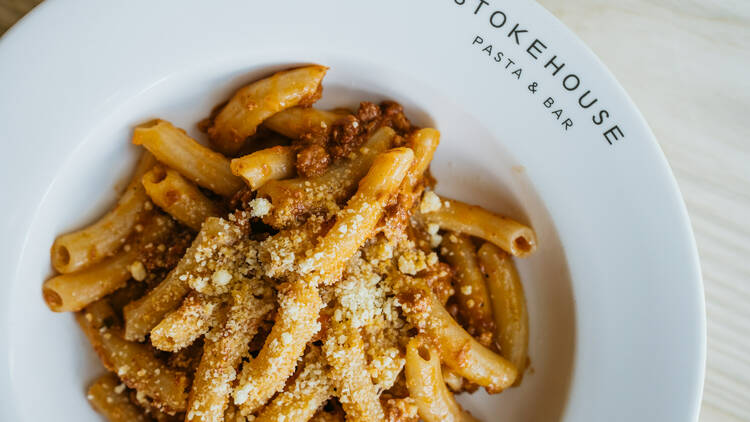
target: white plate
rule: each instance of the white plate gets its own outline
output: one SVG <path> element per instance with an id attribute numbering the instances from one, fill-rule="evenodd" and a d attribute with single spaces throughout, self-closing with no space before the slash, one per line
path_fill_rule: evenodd
<path id="1" fill-rule="evenodd" d="M 0 266 L 3 294 L 0 299 L 0 420 L 99 420 L 84 399 L 85 386 L 101 369 L 70 315 L 51 314 L 42 301 L 39 285 L 51 273 L 48 252 L 54 236 L 87 223 L 113 203 L 115 191 L 133 164 L 134 150 L 128 143 L 133 125 L 156 116 L 174 121 L 197 136 L 194 123 L 245 81 L 295 63 L 316 62 L 332 67 L 325 81 L 324 103 L 333 105 L 367 99 L 391 98 L 402 102 L 416 123 L 436 125 L 444 135 L 434 166 L 439 191 L 527 220 L 537 229 L 541 245 L 538 254 L 520 262 L 531 318 L 531 372 L 520 387 L 492 397 L 481 394 L 460 397 L 482 419 L 512 421 L 695 420 L 701 396 L 705 350 L 705 314 L 699 266 L 687 214 L 670 170 L 646 123 L 612 76 L 584 45 L 534 1 L 427 0 L 363 2 L 315 1 L 175 1 L 81 2 L 48 0 L 0 41 L 0 183 L 2 188 Z M 589 90 L 584 102 L 599 99 L 588 110 L 578 105 L 578 97 Z M 599 126 L 591 118 L 606 109 L 609 117 Z M 555 55 L 554 64 L 566 64 L 556 75 L 546 63 Z"/>

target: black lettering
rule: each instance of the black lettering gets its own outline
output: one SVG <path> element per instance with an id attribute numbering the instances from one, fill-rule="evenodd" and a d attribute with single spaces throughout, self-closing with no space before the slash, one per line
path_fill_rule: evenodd
<path id="1" fill-rule="evenodd" d="M 463 5 L 465 2 L 465 0 L 454 0 L 457 5 Z"/>
<path id="2" fill-rule="evenodd" d="M 490 23 L 493 27 L 497 28 L 501 28 L 505 24 L 507 20 L 507 16 L 501 11 L 495 11 L 490 17 Z M 498 25 L 495 21 L 495 17 L 499 14 L 502 18 L 502 22 Z"/>
<path id="3" fill-rule="evenodd" d="M 536 54 L 542 53 L 542 49 L 538 48 L 541 46 L 544 50 L 545 49 L 547 48 L 545 44 L 540 41 L 539 39 L 535 39 L 529 46 L 526 51 L 529 55 L 535 59 L 538 59 L 538 56 Z M 531 51 L 533 50 L 534 52 Z"/>
<path id="4" fill-rule="evenodd" d="M 619 126 L 616 125 L 604 132 L 604 136 L 607 141 L 610 145 L 612 144 L 612 140 L 618 140 L 625 137 Z M 618 137 L 618 132 L 620 137 L 619 139 Z M 610 137 L 611 135 L 612 139 L 611 141 Z"/>
<path id="5" fill-rule="evenodd" d="M 586 109 L 590 107 L 598 101 L 598 98 L 593 99 L 592 101 L 585 105 L 584 106 L 583 101 L 587 95 L 592 91 L 588 90 L 580 97 L 579 98 L 578 103 L 582 108 Z"/>
<path id="6" fill-rule="evenodd" d="M 545 65 L 545 69 L 550 65 L 554 67 L 555 69 L 552 74 L 554 76 L 565 66 L 565 62 L 559 65 L 554 62 L 557 57 L 555 54 Z"/>
<path id="7" fill-rule="evenodd" d="M 508 34 L 508 37 L 514 36 L 517 45 L 520 45 L 520 41 L 518 35 L 520 33 L 524 33 L 529 31 L 527 30 L 518 30 L 519 24 L 516 24 L 511 30 Z"/>
<path id="8" fill-rule="evenodd" d="M 515 71 L 511 73 L 516 76 L 518 80 L 520 80 L 522 72 L 522 68 L 519 68 Z"/>
<path id="9" fill-rule="evenodd" d="M 490 56 L 491 56 L 492 52 L 492 46 L 491 44 L 489 45 L 483 49 L 482 50 L 483 52 L 487 52 L 487 55 Z"/>
<path id="10" fill-rule="evenodd" d="M 543 104 L 548 108 L 549 108 L 554 104 L 554 100 L 552 97 L 548 97 L 544 102 Z"/>
<path id="11" fill-rule="evenodd" d="M 556 117 L 558 121 L 561 116 L 563 111 L 562 109 L 559 109 L 552 112 L 552 115 L 553 113 Z"/>
<path id="12" fill-rule="evenodd" d="M 475 36 L 475 38 L 473 42 L 472 41 L 472 45 L 475 44 L 482 44 L 484 39 L 479 36 Z"/>
<path id="13" fill-rule="evenodd" d="M 574 74 L 568 74 L 563 80 L 563 86 L 566 90 L 570 91 L 574 91 L 576 89 L 580 86 L 580 80 L 578 76 Z M 569 87 L 567 83 L 567 81 L 571 79 L 571 78 L 575 81 L 575 85 L 573 87 Z"/>
<path id="14" fill-rule="evenodd" d="M 506 69 L 510 66 L 516 62 L 512 61 L 514 60 L 508 59 L 508 62 L 505 67 Z"/>
<path id="15" fill-rule="evenodd" d="M 485 5 L 486 5 L 490 4 L 486 1 L 484 0 L 479 0 L 479 4 L 476 8 L 474 12 L 475 15 L 478 14 L 479 10 Z M 464 0 L 463 0 L 461 1 L 466 1 Z"/>
<path id="16" fill-rule="evenodd" d="M 592 121 L 593 121 L 595 125 L 601 125 L 605 119 L 609 117 L 609 114 L 607 110 L 602 110 L 598 113 L 598 117 L 597 115 L 592 116 Z"/>
<path id="17" fill-rule="evenodd" d="M 571 127 L 573 126 L 573 122 L 571 119 L 567 118 L 562 124 L 563 125 L 565 130 L 567 131 L 569 127 Z"/>
<path id="18" fill-rule="evenodd" d="M 503 52 L 497 52 L 496 57 L 493 59 L 497 62 L 501 62 L 503 58 Z"/>

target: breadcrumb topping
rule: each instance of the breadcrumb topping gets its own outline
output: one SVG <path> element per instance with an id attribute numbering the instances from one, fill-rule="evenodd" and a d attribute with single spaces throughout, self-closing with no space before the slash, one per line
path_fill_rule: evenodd
<path id="1" fill-rule="evenodd" d="M 272 206 L 271 202 L 266 199 L 261 197 L 262 198 L 256 198 L 250 201 L 249 204 L 251 211 L 250 213 L 251 217 L 263 217 L 267 215 L 271 212 Z"/>
<path id="2" fill-rule="evenodd" d="M 426 213 L 438 211 L 442 206 L 440 198 L 432 191 L 427 190 L 423 195 L 422 200 L 420 204 L 420 212 L 424 214 Z"/>

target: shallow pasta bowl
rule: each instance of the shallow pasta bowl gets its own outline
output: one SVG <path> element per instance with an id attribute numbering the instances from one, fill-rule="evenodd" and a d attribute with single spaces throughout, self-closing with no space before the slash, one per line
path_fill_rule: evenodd
<path id="1" fill-rule="evenodd" d="M 133 125 L 160 116 L 200 137 L 194 124 L 243 83 L 290 65 L 313 62 L 332 67 L 325 81 L 323 106 L 352 105 L 354 101 L 392 99 L 401 102 L 414 122 L 439 128 L 443 139 L 432 168 L 440 192 L 517 218 L 535 227 L 540 243 L 538 254 L 518 261 L 529 305 L 531 369 L 520 386 L 493 397 L 480 393 L 459 398 L 480 419 L 513 421 L 694 420 L 699 409 L 705 356 L 705 316 L 699 266 L 689 222 L 675 181 L 651 132 L 622 89 L 590 50 L 534 1 L 501 2 L 488 0 L 347 2 L 164 2 L 86 3 L 60 0 L 46 2 L 0 39 L 0 135 L 5 153 L 0 158 L 0 186 L 3 197 L 0 272 L 4 291 L 0 303 L 0 420 L 99 420 L 84 399 L 85 386 L 101 368 L 70 317 L 49 313 L 40 294 L 41 281 L 51 273 L 48 248 L 56 234 L 85 225 L 110 205 L 137 155 L 129 142 Z"/>

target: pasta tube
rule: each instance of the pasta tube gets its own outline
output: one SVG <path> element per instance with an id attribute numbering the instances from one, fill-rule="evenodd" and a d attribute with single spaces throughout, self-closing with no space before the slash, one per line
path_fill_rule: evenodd
<path id="1" fill-rule="evenodd" d="M 244 415 L 248 415 L 268 401 L 273 395 L 284 387 L 285 382 L 294 371 L 298 359 L 302 354 L 307 343 L 320 328 L 317 317 L 322 305 L 318 290 L 315 286 L 308 283 L 297 282 L 280 287 L 279 308 L 274 325 L 257 357 L 243 365 L 236 388 L 233 394 L 234 401 L 240 408 Z"/>
<path id="2" fill-rule="evenodd" d="M 252 83 L 238 90 L 234 95 L 215 117 L 212 125 L 208 130 L 208 134 L 213 144 L 222 152 L 232 154 L 238 151 L 242 146 L 246 138 L 254 134 L 261 123 L 272 115 L 290 107 L 298 105 L 309 105 L 319 98 L 322 87 L 321 83 L 328 67 L 312 65 L 278 72 L 271 76 Z"/>
<path id="3" fill-rule="evenodd" d="M 154 356 L 153 351 L 146 345 L 127 341 L 121 338 L 119 334 L 106 325 L 116 318 L 109 304 L 103 301 L 99 301 L 88 306 L 81 312 L 76 313 L 76 320 L 90 341 L 105 367 L 118 375 L 124 384 L 151 399 L 153 405 L 163 411 L 171 414 L 185 410 L 187 403 L 187 389 L 190 381 L 184 372 L 170 368 Z"/>
<path id="4" fill-rule="evenodd" d="M 470 239 L 465 236 L 449 232 L 443 238 L 441 245 L 441 253 L 444 258 L 455 270 L 454 281 L 455 295 L 461 317 L 471 335 L 478 339 L 484 346 L 489 347 L 492 342 L 492 337 L 495 328 L 489 296 L 484 278 L 479 267 L 475 247 Z"/>
<path id="5" fill-rule="evenodd" d="M 145 422 L 149 421 L 143 410 L 131 402 L 126 391 L 124 391 L 124 385 L 120 388 L 120 381 L 114 374 L 108 374 L 96 379 L 89 388 L 87 395 L 88 400 L 93 408 L 100 413 L 110 422 Z"/>
<path id="6" fill-rule="evenodd" d="M 220 296 L 208 296 L 192 291 L 183 301 L 179 308 L 166 315 L 164 319 L 151 330 L 150 337 L 151 344 L 157 349 L 170 352 L 175 352 L 193 343 L 196 339 L 205 334 L 217 323 L 225 298 Z"/>
<path id="7" fill-rule="evenodd" d="M 476 421 L 473 417 L 462 409 L 444 383 L 441 370 L 439 355 L 435 349 L 422 337 L 411 338 L 407 345 L 405 373 L 407 386 L 410 396 L 416 401 L 419 415 L 425 422 L 463 422 Z"/>
<path id="8" fill-rule="evenodd" d="M 363 340 L 357 328 L 353 327 L 350 321 L 337 321 L 334 318 L 331 322 L 323 348 L 327 362 L 330 366 L 330 377 L 346 415 L 350 420 L 365 421 L 384 421 L 384 413 L 379 398 L 379 393 L 373 383 L 368 370 Z"/>
<path id="9" fill-rule="evenodd" d="M 196 231 L 200 230 L 201 224 L 209 217 L 217 217 L 223 214 L 221 207 L 207 197 L 191 182 L 187 180 L 178 172 L 160 165 L 156 165 L 142 177 L 142 183 L 148 195 L 154 203 L 179 221 Z"/>
<path id="10" fill-rule="evenodd" d="M 518 370 L 517 386 L 520 381 L 528 361 L 528 339 L 529 333 L 527 308 L 522 284 L 511 258 L 497 247 L 489 243 L 485 243 L 479 250 L 479 258 L 486 274 L 490 297 L 496 324 L 496 340 L 500 348 L 501 355 L 513 363 Z"/>
<path id="11" fill-rule="evenodd" d="M 93 224 L 81 230 L 57 237 L 51 248 L 51 258 L 52 266 L 60 273 L 71 273 L 91 266 L 116 252 L 123 244 L 132 231 L 146 205 L 148 198 L 140 182 L 141 177 L 157 162 L 150 153 L 146 152 L 141 156 L 132 179 L 119 199 L 115 207 Z"/>
<path id="12" fill-rule="evenodd" d="M 426 222 L 437 224 L 442 228 L 481 238 L 494 244 L 514 256 L 523 257 L 527 256 L 534 252 L 537 246 L 537 240 L 534 231 L 529 227 L 509 218 L 499 216 L 480 207 L 471 205 L 455 200 L 441 198 L 435 209 L 424 214 Z"/>
<path id="13" fill-rule="evenodd" d="M 280 393 L 266 406 L 252 422 L 302 421 L 310 420 L 316 412 L 332 394 L 332 388 L 327 375 L 326 366 L 318 348 L 313 346 L 303 359 L 304 365 L 301 372 L 287 390 Z"/>
<path id="14" fill-rule="evenodd" d="M 367 174 L 360 182 L 357 192 L 349 201 L 346 208 L 337 214 L 336 223 L 316 246 L 311 255 L 300 264 L 300 272 L 311 275 L 313 281 L 325 284 L 330 284 L 339 278 L 347 261 L 371 235 L 373 230 L 383 214 L 385 206 L 398 189 L 409 169 L 414 157 L 412 150 L 408 148 L 396 148 L 377 156 Z"/>
<path id="15" fill-rule="evenodd" d="M 440 134 L 437 130 L 431 128 L 419 129 L 410 135 L 408 144 L 414 152 L 415 158 L 413 163 L 398 192 L 398 211 L 387 214 L 386 221 L 381 226 L 386 236 L 390 238 L 402 236 L 414 203 L 424 188 L 424 174 L 429 166 L 439 142 Z"/>
<path id="16" fill-rule="evenodd" d="M 415 198 L 411 194 L 419 184 L 423 177 L 430 163 L 439 144 L 440 134 L 436 129 L 430 128 L 426 128 L 416 131 L 411 135 L 409 143 L 414 152 L 415 159 L 410 170 L 399 191 L 399 195 L 404 195 L 407 202 L 403 207 L 410 210 Z"/>
<path id="17" fill-rule="evenodd" d="M 182 130 L 163 120 L 157 120 L 140 126 L 135 129 L 132 142 L 137 145 L 142 145 L 154 155 L 156 159 L 178 172 L 193 182 L 220 195 L 227 197 L 231 196 L 243 187 L 243 181 L 231 173 L 229 160 L 221 154 L 202 145 L 190 137 Z"/>
<path id="18" fill-rule="evenodd" d="M 289 178 L 294 176 L 296 172 L 295 167 L 296 155 L 292 147 L 286 146 L 277 146 L 264 149 L 239 158 L 231 160 L 231 170 L 234 175 L 242 177 L 252 190 L 256 190 L 270 180 L 276 180 Z"/>
<path id="19" fill-rule="evenodd" d="M 312 132 L 327 134 L 330 130 L 334 122 L 346 114 L 321 110 L 311 107 L 293 107 L 275 114 L 269 118 L 264 122 L 264 126 L 291 139 L 299 139 L 303 136 Z"/>

